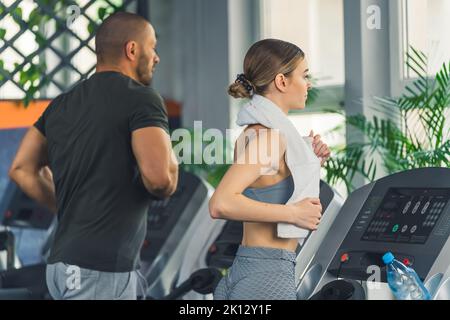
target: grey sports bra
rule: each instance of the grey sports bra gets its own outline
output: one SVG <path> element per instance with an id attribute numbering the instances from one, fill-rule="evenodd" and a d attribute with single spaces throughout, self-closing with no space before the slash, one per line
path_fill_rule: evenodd
<path id="1" fill-rule="evenodd" d="M 259 188 L 246 188 L 242 194 L 254 200 L 268 203 L 279 204 L 284 204 L 288 201 L 292 194 L 294 190 L 294 184 L 293 179 L 291 174 L 288 177 L 273 185 L 265 187 Z"/>

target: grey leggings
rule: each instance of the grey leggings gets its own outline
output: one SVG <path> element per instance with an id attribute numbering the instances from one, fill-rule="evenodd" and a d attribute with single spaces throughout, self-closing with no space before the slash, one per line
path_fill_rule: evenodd
<path id="1" fill-rule="evenodd" d="M 248 247 L 240 246 L 237 252 L 234 262 L 227 275 L 222 278 L 215 290 L 214 295 L 214 300 L 296 300 L 295 275 L 295 252 L 280 249 L 256 247 Z"/>

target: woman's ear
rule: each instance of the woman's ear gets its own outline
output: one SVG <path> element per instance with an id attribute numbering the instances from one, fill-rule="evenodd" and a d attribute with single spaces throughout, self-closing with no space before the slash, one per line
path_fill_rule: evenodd
<path id="1" fill-rule="evenodd" d="M 280 73 L 278 74 L 277 74 L 274 80 L 275 87 L 281 92 L 286 92 L 287 88 L 287 79 L 284 74 Z"/>

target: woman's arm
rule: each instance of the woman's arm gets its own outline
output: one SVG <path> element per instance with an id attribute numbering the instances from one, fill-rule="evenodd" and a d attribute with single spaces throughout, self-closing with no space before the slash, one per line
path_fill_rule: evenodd
<path id="1" fill-rule="evenodd" d="M 252 137 L 242 153 L 237 155 L 235 164 L 232 165 L 221 181 L 209 203 L 210 213 L 213 218 L 218 219 L 224 219 L 253 222 L 267 222 L 274 223 L 283 222 L 297 225 L 308 229 L 315 230 L 320 220 L 321 214 L 321 209 L 320 200 L 309 198 L 292 205 L 273 204 L 256 201 L 241 194 L 244 190 L 261 176 L 263 172 L 267 172 L 268 166 L 266 160 L 277 160 L 272 162 L 278 164 L 284 155 L 286 148 L 286 144 L 277 131 L 273 130 L 263 130 L 259 129 L 256 134 Z M 263 155 L 266 159 L 262 159 L 257 155 Z"/>

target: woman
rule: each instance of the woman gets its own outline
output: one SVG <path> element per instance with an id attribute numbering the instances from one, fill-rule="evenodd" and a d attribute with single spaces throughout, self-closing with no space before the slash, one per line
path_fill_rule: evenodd
<path id="1" fill-rule="evenodd" d="M 308 198 L 286 206 L 295 186 L 285 158 L 287 144 L 285 139 L 278 131 L 256 124 L 247 126 L 237 141 L 237 147 L 241 142 L 244 147 L 235 152 L 235 162 L 224 176 L 210 201 L 210 213 L 213 218 L 244 221 L 242 242 L 237 252 L 235 260 L 227 275 L 221 281 L 214 292 L 214 298 L 239 300 L 250 299 L 296 299 L 295 276 L 295 252 L 299 239 L 279 238 L 277 234 L 277 223 L 287 223 L 309 230 L 316 230 L 320 221 L 322 208 L 318 198 Z M 247 52 L 244 62 L 244 71 L 229 88 L 229 94 L 236 98 L 246 98 L 259 101 L 267 99 L 278 107 L 287 116 L 289 110 L 304 109 L 310 84 L 307 61 L 302 50 L 293 44 L 275 39 L 267 39 L 255 43 Z M 314 153 L 324 161 L 329 157 L 330 152 L 327 146 L 320 141 L 320 136 L 315 136 L 313 142 Z M 258 157 L 252 157 L 256 154 L 269 156 L 272 165 L 267 168 L 267 163 Z M 255 134 L 247 134 L 250 130 Z M 273 145 L 272 141 L 280 142 Z"/>

